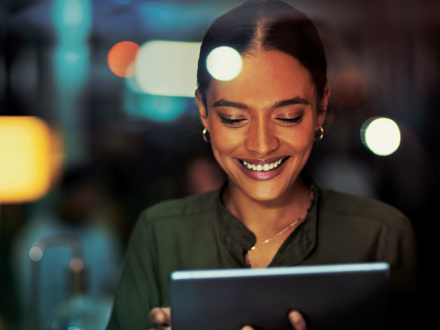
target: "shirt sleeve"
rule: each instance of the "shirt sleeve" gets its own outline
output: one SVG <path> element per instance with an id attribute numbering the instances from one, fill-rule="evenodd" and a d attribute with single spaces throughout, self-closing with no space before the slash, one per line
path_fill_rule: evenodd
<path id="1" fill-rule="evenodd" d="M 410 220 L 402 215 L 398 222 L 398 224 L 390 228 L 387 236 L 386 247 L 384 253 L 384 259 L 390 263 L 391 270 L 390 279 L 390 287 L 391 291 L 400 292 L 411 292 L 417 289 L 417 245 L 415 235 Z"/>
<path id="2" fill-rule="evenodd" d="M 400 330 L 417 328 L 417 318 L 415 311 L 417 310 L 416 299 L 418 292 L 418 278 L 417 245 L 414 232 L 411 223 L 407 218 L 402 216 L 399 220 L 398 225 L 391 227 L 388 232 L 384 260 L 389 262 L 391 270 L 390 277 L 390 294 L 388 299 L 387 325 L 386 329 L 398 329 Z"/>
<path id="3" fill-rule="evenodd" d="M 157 267 L 154 236 L 148 228 L 148 224 L 145 212 L 140 218 L 133 230 L 126 252 L 122 270 L 115 296 L 113 307 L 106 330 L 145 330 L 153 327 L 153 325 L 149 320 L 149 313 L 152 308 L 159 306 L 160 300 L 160 289 L 156 271 Z"/>

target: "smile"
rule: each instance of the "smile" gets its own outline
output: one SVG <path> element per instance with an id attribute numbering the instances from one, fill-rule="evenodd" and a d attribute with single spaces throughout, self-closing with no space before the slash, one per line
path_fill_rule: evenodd
<path id="1" fill-rule="evenodd" d="M 264 171 L 266 172 L 272 170 L 276 168 L 284 162 L 288 157 L 284 157 L 274 161 L 263 163 L 254 164 L 249 161 L 240 160 L 241 164 L 245 167 L 250 170 L 259 172 Z"/>

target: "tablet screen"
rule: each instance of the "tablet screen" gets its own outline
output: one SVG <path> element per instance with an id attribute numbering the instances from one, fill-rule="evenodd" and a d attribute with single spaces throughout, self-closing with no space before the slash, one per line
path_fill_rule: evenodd
<path id="1" fill-rule="evenodd" d="M 361 263 L 355 264 L 286 267 L 255 269 L 233 269 L 182 271 L 172 272 L 170 280 L 170 296 L 173 330 L 192 329 L 212 329 L 224 330 L 239 329 L 244 325 L 250 325 L 257 329 L 292 329 L 287 317 L 288 312 L 295 309 L 300 311 L 306 319 L 309 330 L 329 330 L 340 329 L 360 330 L 383 329 L 384 325 L 386 301 L 388 292 L 389 266 L 385 263 Z"/>

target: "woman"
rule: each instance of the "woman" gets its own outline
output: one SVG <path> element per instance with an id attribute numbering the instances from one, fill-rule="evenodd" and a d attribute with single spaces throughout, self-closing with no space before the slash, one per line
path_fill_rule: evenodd
<path id="1" fill-rule="evenodd" d="M 301 173 L 316 139 L 321 139 L 330 92 L 326 76 L 326 61 L 324 49 L 313 23 L 304 15 L 283 2 L 275 1 L 249 1 L 217 19 L 206 34 L 201 47 L 197 77 L 199 86 L 196 92 L 196 100 L 204 128 L 204 139 L 210 141 L 215 158 L 229 178 L 222 188 L 208 193 L 179 200 L 162 203 L 145 211 L 135 227 L 127 252 L 126 259 L 108 329 L 146 329 L 161 323 L 160 328 L 168 328 L 169 316 L 167 283 L 169 274 L 177 269 L 202 269 L 280 266 L 383 261 L 391 264 L 391 288 L 397 292 L 407 292 L 413 283 L 415 266 L 414 237 L 409 221 L 397 210 L 379 202 L 346 195 L 322 189 Z M 239 75 L 231 81 L 218 81 L 211 77 L 205 66 L 207 55 L 218 46 L 229 46 L 241 53 L 243 66 Z M 289 317 L 294 328 L 305 329 L 306 325 L 299 312 L 292 312 Z"/>

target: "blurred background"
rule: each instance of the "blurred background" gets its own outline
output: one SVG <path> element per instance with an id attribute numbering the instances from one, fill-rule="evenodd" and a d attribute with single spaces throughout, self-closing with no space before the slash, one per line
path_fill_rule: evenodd
<path id="1" fill-rule="evenodd" d="M 212 158 L 209 145 L 204 143 L 194 98 L 197 53 L 205 31 L 216 17 L 242 2 L 230 0 L 217 1 L 82 0 L 3 0 L 0 6 L 0 329 L 28 329 L 40 323 L 51 329 L 61 329 L 65 319 L 75 311 L 76 317 L 92 324 L 91 329 L 101 329 L 106 321 L 127 240 L 139 213 L 145 208 L 162 200 L 194 194 L 218 187 L 225 178 Z M 434 227 L 438 218 L 440 137 L 438 131 L 440 103 L 440 2 L 436 0 L 331 0 L 287 1 L 302 10 L 315 22 L 326 46 L 329 65 L 328 77 L 332 85 L 332 114 L 327 123 L 324 140 L 317 143 L 306 170 L 324 187 L 379 199 L 397 207 L 410 217 L 420 244 L 422 287 L 419 299 L 420 329 L 430 328 L 433 310 L 430 301 L 438 287 L 432 264 L 439 260 Z M 94 311 L 94 319 L 86 311 Z"/>

